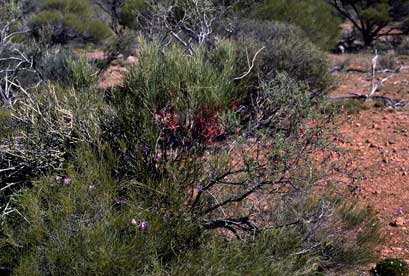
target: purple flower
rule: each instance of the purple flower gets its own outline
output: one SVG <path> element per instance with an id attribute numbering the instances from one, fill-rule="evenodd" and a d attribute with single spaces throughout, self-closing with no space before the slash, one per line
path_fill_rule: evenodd
<path id="1" fill-rule="evenodd" d="M 68 184 L 67 185 L 71 183 L 72 181 L 72 179 L 70 178 L 65 178 L 64 180 L 64 184 Z"/>
<path id="2" fill-rule="evenodd" d="M 395 213 L 397 215 L 404 215 L 404 212 L 402 208 L 400 206 L 400 209 L 399 207 Z"/>
<path id="3" fill-rule="evenodd" d="M 142 150 L 145 155 L 149 154 L 150 150 L 150 148 L 146 146 L 142 146 Z"/>
<path id="4" fill-rule="evenodd" d="M 156 154 L 155 154 L 153 159 L 155 162 L 159 161 L 159 156 Z"/>
<path id="5" fill-rule="evenodd" d="M 141 220 L 140 224 L 139 225 L 139 229 L 142 231 L 146 231 L 148 228 L 148 224 L 145 220 Z"/>
<path id="6" fill-rule="evenodd" d="M 56 181 L 58 181 L 62 180 L 62 177 L 57 175 L 55 178 Z"/>
<path id="7" fill-rule="evenodd" d="M 199 184 L 198 183 L 195 187 L 198 191 L 202 191 L 203 189 L 203 187 Z"/>
<path id="8" fill-rule="evenodd" d="M 119 197 L 116 198 L 116 204 L 120 205 L 125 204 L 125 199 L 124 198 L 119 196 Z"/>

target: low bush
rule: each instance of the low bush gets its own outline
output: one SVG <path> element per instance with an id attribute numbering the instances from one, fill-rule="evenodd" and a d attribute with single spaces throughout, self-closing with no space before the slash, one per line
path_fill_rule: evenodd
<path id="1" fill-rule="evenodd" d="M 267 81 L 271 80 L 276 73 L 284 71 L 291 77 L 296 80 L 305 82 L 312 89 L 316 89 L 320 91 L 324 91 L 331 81 L 327 60 L 324 53 L 317 49 L 298 28 L 280 23 L 274 22 L 261 22 L 249 20 L 242 20 L 233 25 L 237 27 L 231 37 L 236 40 L 238 52 L 238 56 L 240 60 L 240 72 L 247 72 L 252 60 L 257 52 L 263 48 L 259 54 L 255 59 L 254 67 L 244 81 L 254 85 L 259 79 Z"/>
<path id="2" fill-rule="evenodd" d="M 31 29 L 32 27 L 34 37 L 46 44 L 52 45 L 59 44 L 65 44 L 72 41 L 97 42 L 102 41 L 110 36 L 111 32 L 107 26 L 101 21 L 94 19 L 93 9 L 88 1 L 70 0 L 47 0 L 42 2 L 38 12 L 33 15 L 31 19 Z"/>
<path id="3" fill-rule="evenodd" d="M 192 147 L 195 142 L 213 142 L 223 132 L 216 129 L 218 112 L 222 111 L 237 97 L 232 80 L 234 71 L 234 52 L 230 44 L 222 42 L 215 51 L 206 52 L 202 49 L 197 49 L 198 53 L 193 56 L 187 56 L 182 48 L 175 46 L 162 50 L 158 44 L 141 42 L 140 56 L 137 64 L 130 71 L 121 88 L 114 92 L 114 100 L 118 116 L 118 121 L 111 124 L 111 140 L 125 143 L 128 152 L 137 151 L 146 147 L 150 149 L 152 155 L 155 148 L 180 146 L 187 148 Z M 215 59 L 216 54 L 220 56 Z"/>
<path id="4" fill-rule="evenodd" d="M 299 124 L 303 119 L 307 118 L 311 108 L 310 94 L 306 86 L 302 83 L 298 82 L 291 78 L 285 73 L 279 73 L 272 80 L 261 82 L 260 87 L 255 93 L 250 95 L 248 102 L 251 102 L 250 109 L 251 118 L 249 121 L 252 129 L 270 129 L 271 133 L 275 134 L 281 132 L 286 132 L 288 135 L 298 130 Z"/>
<path id="5" fill-rule="evenodd" d="M 3 169 L 0 175 L 1 183 L 1 203 L 4 203 L 5 197 L 11 193 L 17 191 L 23 187 L 29 185 L 31 178 L 42 175 L 48 172 L 61 170 L 65 162 L 70 159 L 73 150 L 78 143 L 85 142 L 91 145 L 97 144 L 101 131 L 102 110 L 107 111 L 100 97 L 95 93 L 50 85 L 48 88 L 42 87 L 34 91 L 18 102 L 10 112 L 9 122 L 13 130 L 11 134 L 1 140 L 2 146 L 0 150 L 0 165 Z M 10 186 L 7 190 L 5 186 Z"/>
<path id="6" fill-rule="evenodd" d="M 409 266 L 404 260 L 400 259 L 388 258 L 390 259 L 385 259 L 377 263 L 375 268 L 372 271 L 375 276 L 404 276 L 409 274 Z"/>
<path id="7" fill-rule="evenodd" d="M 62 48 L 54 48 L 46 52 L 37 63 L 37 69 L 41 76 L 46 81 L 50 81 L 67 87 L 71 86 L 77 89 L 88 89 L 94 86 L 97 80 L 97 69 L 95 68 L 84 58 L 76 56 L 73 52 Z"/>
<path id="8" fill-rule="evenodd" d="M 396 54 L 395 55 L 394 51 L 391 51 L 387 53 L 386 54 L 379 57 L 379 67 L 382 69 L 388 69 L 392 70 L 396 69 L 398 64 Z"/>
<path id="9" fill-rule="evenodd" d="M 331 6 L 325 0 L 267 0 L 257 6 L 254 17 L 257 19 L 272 20 L 283 22 L 295 25 L 301 28 L 312 41 L 322 49 L 326 50 L 334 48 L 339 38 L 340 30 L 339 26 L 341 20 L 335 15 Z"/>

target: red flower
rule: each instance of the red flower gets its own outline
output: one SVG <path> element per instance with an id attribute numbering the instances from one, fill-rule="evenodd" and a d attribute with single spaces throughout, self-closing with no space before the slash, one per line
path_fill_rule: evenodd
<path id="1" fill-rule="evenodd" d="M 237 110 L 239 106 L 239 104 L 238 100 L 236 100 L 234 101 L 229 104 L 229 108 L 235 110 Z"/>
<path id="2" fill-rule="evenodd" d="M 216 113 L 216 115 L 212 115 L 208 116 L 205 112 L 205 114 L 196 115 L 194 118 L 194 135 L 199 139 L 208 143 L 208 144 L 212 144 L 214 143 L 216 138 L 222 134 L 223 134 L 224 130 L 218 125 L 218 118 Z"/>

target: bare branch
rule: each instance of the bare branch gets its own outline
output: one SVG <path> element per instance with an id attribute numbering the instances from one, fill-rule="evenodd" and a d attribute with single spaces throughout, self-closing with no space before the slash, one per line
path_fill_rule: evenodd
<path id="1" fill-rule="evenodd" d="M 234 80 L 240 80 L 244 78 L 252 72 L 250 71 L 254 68 L 256 57 L 257 59 L 258 54 L 259 54 L 267 47 L 263 46 L 265 47 L 260 48 L 255 54 L 252 60 L 251 66 L 249 67 L 248 71 L 243 74 L 242 76 L 234 78 Z"/>

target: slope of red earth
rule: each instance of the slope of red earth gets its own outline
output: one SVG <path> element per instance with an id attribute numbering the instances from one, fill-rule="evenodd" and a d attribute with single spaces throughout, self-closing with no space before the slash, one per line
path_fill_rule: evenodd
<path id="1" fill-rule="evenodd" d="M 353 161 L 349 164 L 354 169 L 359 170 L 365 177 L 353 194 L 362 204 L 372 206 L 376 212 L 382 226 L 382 232 L 385 236 L 385 240 L 379 249 L 379 258 L 387 257 L 409 259 L 409 105 L 404 107 L 396 108 L 385 106 L 381 102 L 352 100 L 349 104 L 356 105 L 357 112 L 341 114 L 338 119 L 340 125 L 338 131 L 342 138 L 335 142 L 340 148 L 345 149 L 339 158 Z M 330 96 L 348 95 L 349 92 L 368 94 L 370 90 L 371 78 L 370 73 L 346 72 L 336 72 L 335 76 L 337 80 L 337 86 L 330 92 Z M 409 101 L 409 69 L 405 69 L 398 73 L 380 74 L 376 76 L 379 80 L 389 75 L 393 75 L 375 94 Z M 372 56 L 368 54 L 358 54 L 354 55 L 333 55 L 329 57 L 335 66 L 348 60 L 348 68 L 369 70 Z M 400 57 L 397 61 L 403 66 L 409 66 L 409 57 Z M 364 273 L 358 275 L 370 275 Z"/>

